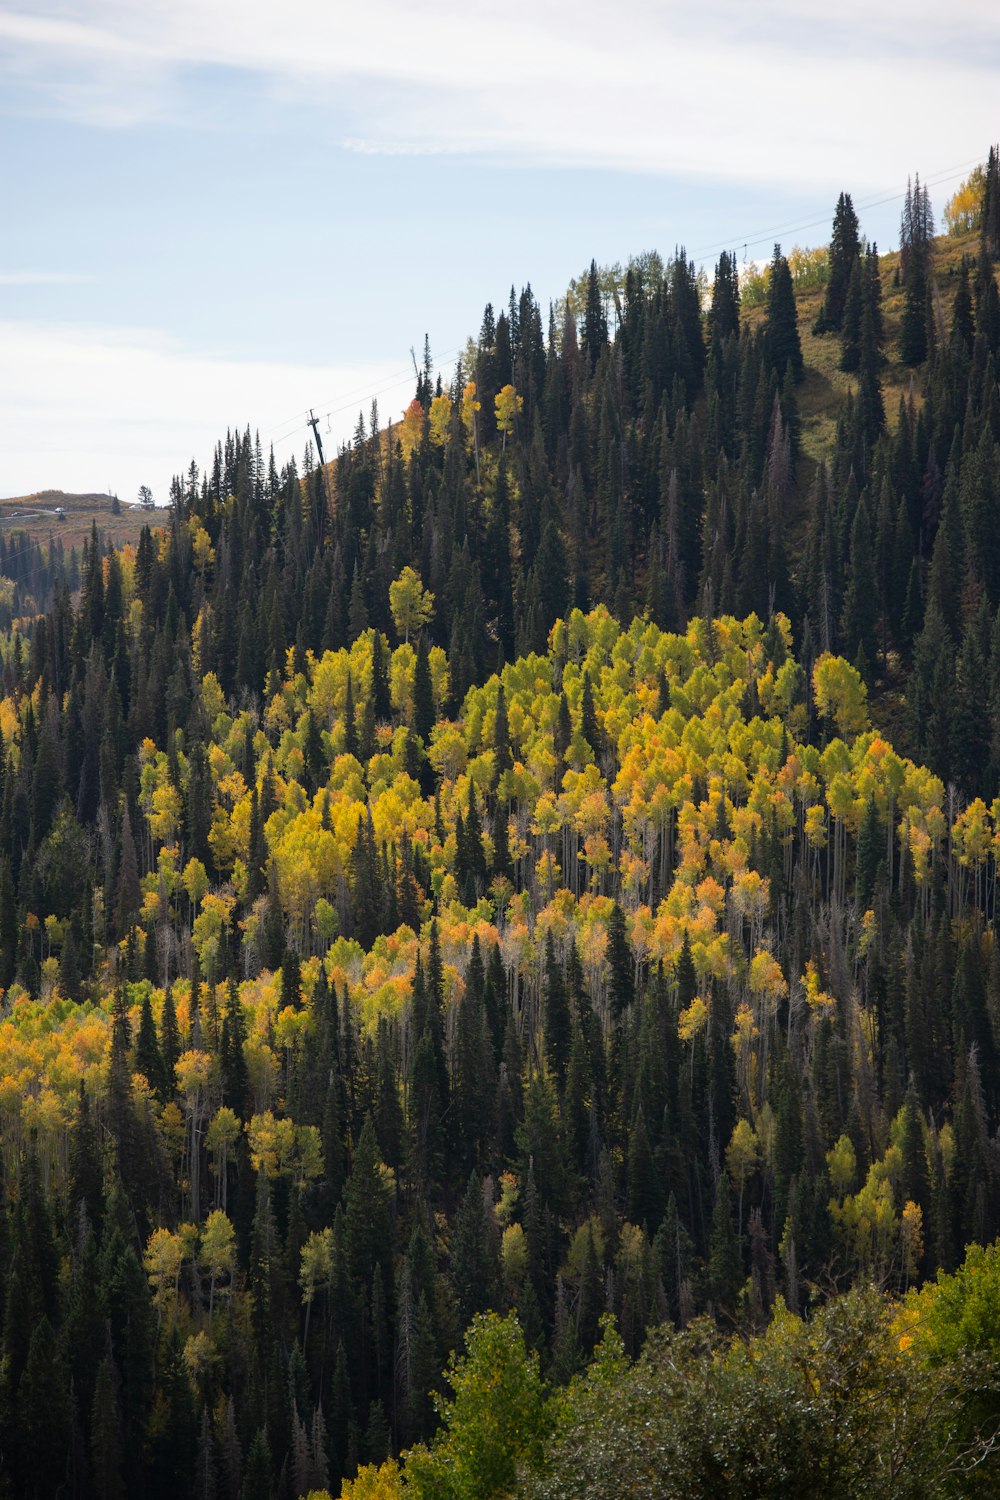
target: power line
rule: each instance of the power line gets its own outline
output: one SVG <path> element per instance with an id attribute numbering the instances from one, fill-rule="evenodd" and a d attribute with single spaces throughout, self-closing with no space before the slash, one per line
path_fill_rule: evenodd
<path id="1" fill-rule="evenodd" d="M 393 372 L 382 379 L 391 382 L 385 385 L 381 380 L 375 384 L 357 388 L 343 397 L 332 397 L 331 401 L 340 401 L 340 405 L 332 405 L 326 410 L 320 412 L 318 420 L 327 420 L 350 409 L 358 402 L 378 397 L 409 383 L 412 379 L 412 373 L 408 370 Z M 289 423 L 295 423 L 287 431 L 272 440 L 278 443 L 283 442 L 310 425 L 308 417 L 304 415 L 287 418 L 264 431 L 265 436 L 278 432 L 279 428 L 288 427 Z M 462 344 L 446 351 L 439 357 L 438 364 L 462 352 L 466 345 Z"/>
<path id="2" fill-rule="evenodd" d="M 826 225 L 829 221 L 829 213 L 811 219 L 783 225 L 753 234 L 738 234 L 711 245 L 700 247 L 691 253 L 693 263 L 700 266 L 722 251 L 741 241 L 744 245 L 744 260 L 748 248 L 767 243 L 772 244 L 783 236 Z M 330 420 L 362 402 L 387 394 L 409 383 L 413 376 L 408 369 L 385 376 L 386 383 L 357 387 L 354 391 L 329 399 L 341 403 L 328 406 L 314 421 L 326 421 L 329 429 Z M 284 443 L 310 428 L 315 407 L 310 407 L 307 415 L 305 410 L 287 418 L 264 430 L 264 437 L 272 436 L 271 447 Z M 979 156 L 965 162 L 937 170 L 924 180 L 924 186 L 938 186 L 953 179 L 979 163 Z M 881 194 L 858 203 L 856 207 L 860 212 L 905 198 L 905 191 Z M 467 345 L 461 344 L 438 357 L 439 364 L 462 352 Z"/>
<path id="3" fill-rule="evenodd" d="M 739 234 L 718 243 L 698 248 L 690 255 L 696 265 L 701 265 L 715 254 L 742 242 L 745 247 L 777 241 L 781 236 L 828 224 L 831 217 L 827 214 L 816 218 L 761 231 L 755 235 Z M 924 180 L 924 186 L 937 186 L 952 180 L 977 164 L 982 159 L 978 157 L 964 163 L 941 169 Z M 860 212 L 903 199 L 905 191 L 889 193 L 859 202 L 855 207 Z"/>
<path id="4" fill-rule="evenodd" d="M 691 253 L 694 264 L 701 265 L 712 256 L 742 241 L 746 249 L 764 243 L 772 243 L 782 236 L 826 225 L 829 221 L 829 213 L 811 219 L 783 225 L 753 234 L 738 234 L 712 245 L 701 247 Z M 349 409 L 358 401 L 386 394 L 408 383 L 412 377 L 409 370 L 386 377 L 390 384 L 380 384 L 378 388 L 362 387 L 322 413 L 319 419 L 327 421 Z M 939 169 L 924 180 L 924 186 L 937 186 L 949 181 L 977 164 L 981 158 L 976 157 L 961 163 Z M 309 419 L 303 414 L 276 424 L 265 432 L 265 436 L 293 423 L 289 430 L 273 440 L 281 443 L 310 427 Z M 857 206 L 860 212 L 905 198 L 905 191 L 882 194 L 860 201 Z M 440 363 L 463 351 L 465 344 L 441 354 Z"/>

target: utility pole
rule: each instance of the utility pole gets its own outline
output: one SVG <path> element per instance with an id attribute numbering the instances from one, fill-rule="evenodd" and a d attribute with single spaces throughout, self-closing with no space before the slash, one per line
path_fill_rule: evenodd
<path id="1" fill-rule="evenodd" d="M 319 419 L 315 417 L 313 410 L 310 409 L 308 424 L 312 427 L 314 434 L 317 447 L 320 465 L 325 470 L 325 464 L 322 441 L 320 433 Z"/>
<path id="2" fill-rule="evenodd" d="M 319 420 L 315 415 L 313 409 L 310 409 L 308 424 L 313 428 L 321 470 L 324 480 L 329 516 L 332 525 L 333 516 L 333 498 L 330 487 L 329 475 L 326 467 L 320 430 Z"/>

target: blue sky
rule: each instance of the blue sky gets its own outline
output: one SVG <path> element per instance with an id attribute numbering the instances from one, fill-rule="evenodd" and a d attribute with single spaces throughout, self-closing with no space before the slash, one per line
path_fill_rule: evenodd
<path id="1" fill-rule="evenodd" d="M 0 497 L 49 487 L 116 490 L 129 499 L 144 482 L 163 500 L 171 474 L 205 460 L 228 425 L 257 428 L 281 460 L 303 449 L 305 408 L 331 412 L 329 441 L 345 437 L 377 391 L 383 416 L 397 416 L 411 393 L 408 351 L 428 334 L 447 375 L 456 350 L 478 329 L 484 301 L 504 302 L 511 283 L 530 282 L 544 307 L 588 263 L 681 244 L 711 267 L 722 245 L 765 258 L 772 243 L 823 243 L 838 191 L 852 191 L 865 231 L 886 248 L 896 239 L 900 193 L 914 170 L 930 181 L 936 210 L 1000 131 L 1000 6 L 975 0 L 838 0 L 835 20 L 818 21 L 803 0 L 711 0 L 696 6 L 638 0 L 485 4 L 263 0 L 0 0 L 0 149 L 4 202 L 0 255 Z"/>

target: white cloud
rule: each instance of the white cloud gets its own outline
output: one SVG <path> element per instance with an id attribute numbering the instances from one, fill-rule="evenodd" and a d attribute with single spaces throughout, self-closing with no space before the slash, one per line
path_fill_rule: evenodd
<path id="1" fill-rule="evenodd" d="M 89 284 L 93 278 L 82 273 L 42 270 L 0 270 L 0 287 L 59 286 Z"/>
<path id="2" fill-rule="evenodd" d="M 983 153 L 995 133 L 995 77 L 1000 58 L 1000 7 L 982 0 L 960 0 L 946 8 L 931 0 L 841 0 L 831 18 L 821 20 L 798 0 L 711 0 L 705 5 L 624 0 L 612 9 L 592 3 L 569 8 L 547 0 L 498 7 L 439 0 L 433 10 L 397 0 L 370 0 L 364 7 L 316 0 L 142 0 L 49 0 L 45 16 L 0 9 L 0 38 L 6 39 L 10 70 L 55 109 L 113 123 L 160 114 L 178 104 L 187 67 L 205 65 L 250 72 L 279 92 L 328 104 L 344 127 L 342 144 L 359 151 L 400 154 L 474 152 L 513 162 L 597 166 L 653 173 L 680 172 L 792 184 L 849 184 L 856 193 L 897 184 L 904 163 L 930 172 Z"/>
<path id="3" fill-rule="evenodd" d="M 398 416 L 412 391 L 413 373 L 388 364 L 322 365 L 237 360 L 199 355 L 149 331 L 0 321 L 0 409 L 5 417 L 0 433 L 0 498 L 55 488 L 76 492 L 116 490 L 124 499 L 134 497 L 140 484 L 149 484 L 158 502 L 166 501 L 170 477 L 186 468 L 192 456 L 203 466 L 227 428 L 259 430 L 264 451 L 274 441 L 278 466 L 292 456 L 301 457 L 309 433 L 304 424 L 307 408 L 332 412 L 330 436 L 321 428 L 330 452 L 353 431 L 359 409 L 367 412 L 377 392 L 383 418 Z"/>

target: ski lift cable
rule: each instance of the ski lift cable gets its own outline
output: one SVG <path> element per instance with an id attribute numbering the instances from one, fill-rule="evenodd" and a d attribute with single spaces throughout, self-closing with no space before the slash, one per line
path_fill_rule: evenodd
<path id="1" fill-rule="evenodd" d="M 387 375 L 388 384 L 380 384 L 375 390 L 371 386 L 359 387 L 345 397 L 340 405 L 331 406 L 320 416 L 329 422 L 333 415 L 339 415 L 359 401 L 385 394 L 409 382 L 412 377 L 410 370 Z M 744 237 L 744 264 L 749 246 L 772 242 L 780 236 L 827 224 L 830 218 L 827 214 L 810 220 L 780 226 L 761 232 L 753 238 Z M 309 428 L 307 416 L 302 412 L 282 420 L 263 432 L 267 438 L 286 426 L 289 430 L 272 438 L 272 445 L 283 443 Z M 978 164 L 981 158 L 977 156 L 959 164 L 937 170 L 924 179 L 924 186 L 938 186 L 953 179 Z M 704 265 L 711 257 L 739 241 L 740 236 L 736 235 L 714 244 L 700 247 L 691 253 L 695 265 Z M 906 191 L 880 195 L 860 201 L 855 207 L 861 211 L 903 199 Z M 440 362 L 464 351 L 464 343 L 440 356 Z M 411 356 L 416 366 L 415 355 L 411 349 Z"/>
<path id="2" fill-rule="evenodd" d="M 393 373 L 386 377 L 388 384 L 360 387 L 340 398 L 342 404 L 330 406 L 320 417 L 329 423 L 333 415 L 339 415 L 359 401 L 385 394 L 411 379 L 410 371 Z M 781 225 L 744 238 L 744 265 L 749 247 L 774 241 L 778 237 L 827 224 L 829 216 L 825 214 L 814 218 Z M 288 431 L 273 438 L 274 443 L 282 443 L 308 428 L 309 423 L 305 415 L 296 414 L 265 430 L 265 436 L 279 433 L 279 429 L 288 427 Z M 953 179 L 977 164 L 981 158 L 977 157 L 937 170 L 924 179 L 925 186 L 938 186 Z M 701 266 L 713 256 L 740 239 L 739 234 L 711 245 L 699 247 L 691 253 L 694 264 Z M 906 195 L 904 191 L 876 195 L 860 201 L 856 206 L 859 212 L 902 199 Z M 440 363 L 463 351 L 465 345 L 461 345 L 440 355 Z M 416 369 L 416 353 L 411 349 L 411 358 Z"/>
<path id="3" fill-rule="evenodd" d="M 358 387 L 328 399 L 331 403 L 329 411 L 321 413 L 321 417 L 336 414 L 351 407 L 354 403 L 372 396 L 377 396 L 395 388 L 412 378 L 410 369 L 389 372 L 373 384 Z M 308 424 L 305 418 L 295 414 L 264 430 L 264 435 L 269 436 L 292 423 L 297 424 L 286 436 L 290 436 Z M 439 358 L 438 363 L 443 362 L 462 352 L 466 347 L 464 343 L 454 348 L 447 350 Z M 325 402 L 316 403 L 322 408 Z M 385 380 L 393 384 L 382 384 Z M 334 406 L 334 402 L 344 403 Z M 277 441 L 285 440 L 279 437 Z"/>
<path id="4" fill-rule="evenodd" d="M 744 260 L 748 246 L 771 242 L 780 236 L 824 225 L 829 222 L 829 214 L 809 220 L 785 224 L 749 237 L 745 236 Z M 940 169 L 924 179 L 923 185 L 930 187 L 947 183 L 977 164 L 982 159 L 978 157 L 949 167 Z M 701 247 L 691 252 L 691 257 L 696 265 L 701 265 L 714 254 L 728 248 L 734 241 L 738 243 L 739 235 L 715 244 Z M 904 198 L 905 191 L 888 193 L 861 201 L 855 205 L 856 211 L 862 212 Z"/>

